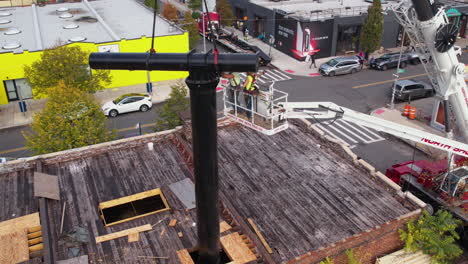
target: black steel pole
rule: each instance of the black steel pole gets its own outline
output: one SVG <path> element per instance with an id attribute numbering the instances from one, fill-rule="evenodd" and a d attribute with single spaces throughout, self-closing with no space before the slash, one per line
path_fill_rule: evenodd
<path id="1" fill-rule="evenodd" d="M 197 214 L 199 249 L 199 258 L 196 264 L 219 264 L 219 225 L 218 202 L 218 178 L 217 155 L 217 128 L 216 87 L 219 81 L 219 77 L 214 72 L 196 70 L 191 72 L 186 82 L 190 90 L 193 153 L 194 161 L 195 183 Z"/>
<path id="2" fill-rule="evenodd" d="M 220 259 L 219 240 L 218 185 L 217 148 L 216 88 L 219 81 L 219 72 L 256 72 L 258 68 L 258 54 L 222 54 L 216 55 L 212 53 L 200 54 L 191 52 L 186 54 L 168 53 L 91 53 L 89 61 L 92 69 L 146 70 L 189 71 L 189 77 L 185 80 L 190 90 L 190 97 L 192 120 L 192 136 L 195 182 L 196 193 L 199 257 L 196 264 L 219 264 Z"/>

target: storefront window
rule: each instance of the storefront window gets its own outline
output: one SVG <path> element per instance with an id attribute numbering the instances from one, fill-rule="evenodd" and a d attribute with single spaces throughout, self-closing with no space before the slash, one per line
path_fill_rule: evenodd
<path id="1" fill-rule="evenodd" d="M 359 41 L 360 32 L 361 28 L 361 25 L 347 25 L 345 26 L 340 26 L 339 29 L 337 43 L 337 54 L 345 54 L 346 52 L 353 51 L 358 51 Z"/>

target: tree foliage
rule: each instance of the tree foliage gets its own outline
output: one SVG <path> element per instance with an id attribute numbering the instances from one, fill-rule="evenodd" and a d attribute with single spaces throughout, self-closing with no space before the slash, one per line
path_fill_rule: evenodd
<path id="1" fill-rule="evenodd" d="M 188 5 L 190 9 L 194 11 L 198 10 L 202 10 L 202 4 L 203 4 L 202 0 L 189 0 Z"/>
<path id="2" fill-rule="evenodd" d="M 158 118 L 157 116 L 156 122 L 155 131 L 161 131 L 165 130 L 172 129 L 182 124 L 182 121 L 179 116 L 179 113 L 187 110 L 189 106 L 189 100 L 187 97 L 187 89 L 185 85 L 181 83 L 177 83 L 176 85 L 171 86 L 170 98 L 165 102 L 164 106 L 157 110 Z"/>
<path id="3" fill-rule="evenodd" d="M 334 262 L 328 257 L 326 257 L 325 260 L 322 261 L 318 264 L 334 264 Z"/>
<path id="4" fill-rule="evenodd" d="M 221 25 L 226 26 L 230 26 L 234 24 L 235 20 L 232 7 L 228 1 L 229 0 L 216 0 L 216 9 L 217 11 L 220 15 L 220 20 Z"/>
<path id="5" fill-rule="evenodd" d="M 66 86 L 64 82 L 60 82 L 56 87 L 51 88 L 51 95 L 48 100 L 44 109 L 33 117 L 33 121 L 31 125 L 32 132 L 22 134 L 27 140 L 26 146 L 36 154 L 42 154 L 70 149 L 99 143 L 111 140 L 115 138 L 115 134 L 108 131 L 106 124 L 106 119 L 99 105 L 94 102 L 88 94 L 76 88 Z"/>
<path id="6" fill-rule="evenodd" d="M 196 20 L 193 18 L 190 11 L 185 12 L 184 20 L 182 22 L 182 28 L 188 32 L 189 36 L 189 48 L 192 49 L 196 48 L 198 42 L 200 38 L 200 37 Z"/>
<path id="7" fill-rule="evenodd" d="M 157 0 L 145 0 L 144 3 L 147 6 L 153 9 L 156 9 L 158 12 L 159 8 L 159 7 L 157 3 Z"/>
<path id="8" fill-rule="evenodd" d="M 358 260 L 356 256 L 355 255 L 354 251 L 351 249 L 347 249 L 345 253 L 346 253 L 348 261 L 348 264 L 362 264 L 362 262 Z"/>
<path id="9" fill-rule="evenodd" d="M 164 8 L 162 14 L 165 18 L 171 21 L 176 21 L 178 18 L 178 11 L 175 6 L 169 3 L 165 3 L 167 4 L 164 4 Z"/>
<path id="10" fill-rule="evenodd" d="M 400 238 L 405 244 L 405 250 L 412 251 L 421 250 L 425 253 L 431 255 L 433 259 L 436 263 L 447 264 L 452 263 L 452 260 L 460 256 L 463 252 L 455 242 L 456 239 L 459 239 L 459 235 L 455 231 L 456 227 L 461 224 L 461 220 L 455 219 L 448 211 L 439 210 L 435 215 L 431 216 L 425 211 L 417 221 L 412 221 L 407 224 L 407 230 L 399 230 Z"/>
<path id="11" fill-rule="evenodd" d="M 373 0 L 373 4 L 368 8 L 368 13 L 364 23 L 362 31 L 360 44 L 362 50 L 366 53 L 366 57 L 370 52 L 371 53 L 378 49 L 380 45 L 383 33 L 383 26 L 384 18 L 382 12 L 382 6 L 380 0 Z"/>
<path id="12" fill-rule="evenodd" d="M 54 48 L 45 50 L 41 55 L 40 59 L 34 62 L 29 66 L 24 67 L 25 76 L 28 80 L 32 87 L 35 98 L 43 98 L 51 95 L 50 90 L 58 85 L 59 81 L 63 81 L 66 87 L 73 87 L 86 92 L 94 92 L 98 90 L 103 89 L 105 84 L 109 84 L 111 80 L 110 71 L 106 70 L 96 70 L 91 75 L 88 62 L 89 53 L 84 51 L 79 46 L 61 46 Z"/>

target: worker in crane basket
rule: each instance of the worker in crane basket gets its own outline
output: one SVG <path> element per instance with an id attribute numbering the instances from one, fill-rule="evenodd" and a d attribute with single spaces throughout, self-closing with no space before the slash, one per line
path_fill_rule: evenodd
<path id="1" fill-rule="evenodd" d="M 223 78 L 227 78 L 229 81 L 229 89 L 227 89 L 227 93 L 226 93 L 229 104 L 233 111 L 234 108 L 233 105 L 235 104 L 234 99 L 235 90 L 239 90 L 241 82 L 240 78 L 239 73 L 235 72 L 230 72 L 226 73 L 223 73 L 222 76 Z M 239 100 L 236 101 L 239 102 Z"/>
<path id="2" fill-rule="evenodd" d="M 246 114 L 249 119 L 251 117 L 252 105 L 252 96 L 258 94 L 258 88 L 256 84 L 257 77 L 258 79 L 260 75 L 258 75 L 253 72 L 248 72 L 247 77 L 244 83 L 243 88 L 245 93 L 244 98 L 244 99 L 247 109 Z"/>

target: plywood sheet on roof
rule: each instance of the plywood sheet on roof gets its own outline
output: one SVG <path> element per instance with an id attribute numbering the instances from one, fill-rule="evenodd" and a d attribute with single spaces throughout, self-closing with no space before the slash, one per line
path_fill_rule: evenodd
<path id="1" fill-rule="evenodd" d="M 12 233 L 0 235 L 0 263 L 2 264 L 17 263 L 29 260 L 29 249 L 26 229 L 18 230 Z"/>
<path id="2" fill-rule="evenodd" d="M 196 207 L 195 192 L 195 187 L 191 179 L 187 178 L 183 179 L 183 180 L 170 184 L 169 187 L 171 190 L 183 204 L 187 209 L 192 209 Z"/>
<path id="3" fill-rule="evenodd" d="M 34 196 L 37 197 L 42 197 L 56 200 L 60 200 L 60 193 L 58 181 L 58 177 L 56 176 L 38 172 L 34 172 Z"/>
<path id="4" fill-rule="evenodd" d="M 186 248 L 182 250 L 179 250 L 177 251 L 177 255 L 179 259 L 179 263 L 184 264 L 194 264 L 193 260 L 190 255 Z"/>
<path id="5" fill-rule="evenodd" d="M 8 234 L 17 230 L 21 230 L 28 229 L 28 228 L 40 226 L 40 222 L 39 213 L 34 213 L 32 214 L 27 215 L 20 217 L 14 218 L 6 221 L 0 222 L 0 235 Z"/>
<path id="6" fill-rule="evenodd" d="M 235 232 L 220 238 L 221 244 L 223 246 L 224 250 L 231 260 L 235 262 L 236 264 L 240 264 L 247 263 L 251 261 L 256 260 L 256 256 L 253 253 L 243 241 L 239 234 Z"/>

